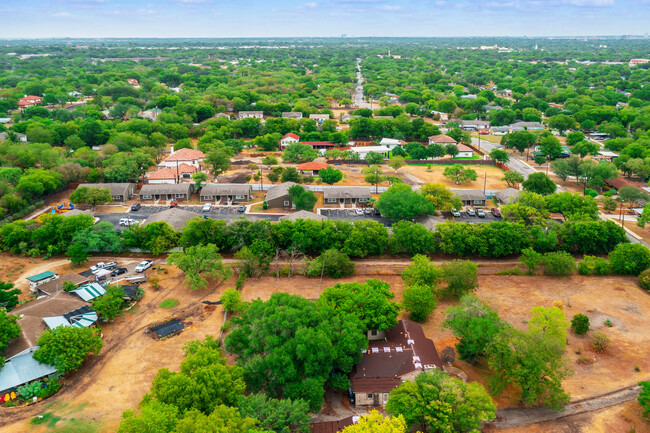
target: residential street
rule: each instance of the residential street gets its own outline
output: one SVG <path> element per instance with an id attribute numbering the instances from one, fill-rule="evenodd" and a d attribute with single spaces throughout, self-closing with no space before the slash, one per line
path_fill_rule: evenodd
<path id="1" fill-rule="evenodd" d="M 371 108 L 371 104 L 365 102 L 363 88 L 363 78 L 361 72 L 361 67 L 360 65 L 361 59 L 357 59 L 357 82 L 355 90 L 353 97 L 353 102 L 357 107 L 362 108 Z"/>
<path id="2" fill-rule="evenodd" d="M 526 178 L 531 174 L 535 173 L 537 171 L 535 169 L 525 162 L 521 160 L 513 158 L 506 164 L 510 169 L 518 172 L 522 174 Z M 480 140 L 480 148 L 487 150 L 489 154 L 489 152 L 494 149 L 499 149 L 504 147 L 499 144 L 489 142 L 485 140 Z M 479 147 L 479 139 L 472 136 L 472 144 Z"/>

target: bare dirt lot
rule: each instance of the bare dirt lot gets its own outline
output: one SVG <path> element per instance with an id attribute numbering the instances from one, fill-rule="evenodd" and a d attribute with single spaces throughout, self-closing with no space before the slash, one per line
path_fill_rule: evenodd
<path id="1" fill-rule="evenodd" d="M 100 355 L 90 358 L 82 369 L 66 379 L 66 386 L 55 396 L 34 406 L 23 408 L 5 408 L 0 413 L 0 432 L 55 432 L 50 426 L 28 426 L 30 418 L 48 411 L 64 418 L 55 425 L 62 429 L 72 418 L 94 423 L 97 433 L 115 431 L 123 411 L 135 407 L 149 387 L 152 379 L 159 368 L 177 369 L 183 357 L 182 346 L 189 340 L 211 335 L 218 336 L 223 322 L 222 307 L 201 305 L 201 300 L 216 300 L 225 289 L 233 286 L 232 280 L 206 291 L 192 292 L 184 286 L 182 274 L 170 266 L 167 274 L 155 270 L 149 278 L 160 278 L 160 289 L 155 291 L 147 284 L 145 297 L 134 309 L 118 317 L 115 322 L 103 326 L 104 347 Z M 637 286 L 634 278 L 614 277 L 587 277 L 575 276 L 564 279 L 541 277 L 486 275 L 481 271 L 476 295 L 498 311 L 501 317 L 519 329 L 524 329 L 532 308 L 539 305 L 548 307 L 558 302 L 563 304 L 567 319 L 580 312 L 590 316 L 592 328 L 605 331 L 612 340 L 611 352 L 605 355 L 595 354 L 588 348 L 587 339 L 569 334 L 567 356 L 576 374 L 564 383 L 573 400 L 596 396 L 650 379 L 650 366 L 647 343 L 650 332 L 650 317 L 643 312 L 650 311 L 650 296 Z M 361 275 L 338 280 L 297 277 L 283 278 L 266 277 L 246 280 L 242 293 L 244 300 L 267 299 L 275 292 L 287 292 L 301 295 L 308 299 L 316 299 L 324 289 L 338 282 L 363 281 L 368 278 L 378 278 L 389 282 L 399 302 L 404 288 L 401 279 L 389 265 L 365 261 L 358 269 Z M 535 426 L 506 430 L 510 432 L 575 431 L 630 431 L 631 422 L 635 423 L 637 432 L 649 431 L 638 415 L 638 403 L 630 403 Z M 455 305 L 457 301 L 443 300 L 424 326 L 425 332 L 436 344 L 439 350 L 456 343 L 451 332 L 440 327 L 446 308 Z M 185 318 L 187 328 L 179 335 L 160 341 L 145 332 L 150 325 L 174 317 Z M 47 263 L 20 258 L 6 268 L 15 278 Z M 465 371 L 472 380 L 484 381 L 482 366 L 473 367 L 458 361 L 454 364 Z M 510 393 L 496 399 L 500 408 L 517 407 L 516 395 Z M 578 347 L 583 356 L 596 357 L 595 362 L 583 366 L 576 364 Z M 170 309 L 159 308 L 160 303 L 167 298 L 179 299 L 179 305 Z M 614 324 L 611 328 L 603 323 L 608 319 Z"/>

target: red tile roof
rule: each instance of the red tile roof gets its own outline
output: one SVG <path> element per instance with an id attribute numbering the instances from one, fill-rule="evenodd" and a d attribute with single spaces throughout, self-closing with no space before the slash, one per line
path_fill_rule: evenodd
<path id="1" fill-rule="evenodd" d="M 26 96 L 22 98 L 19 99 L 18 105 L 21 106 L 35 105 L 41 103 L 41 102 L 43 98 L 39 96 L 35 96 L 31 95 L 32 96 Z"/>
<path id="2" fill-rule="evenodd" d="M 313 162 L 309 162 L 297 165 L 296 169 L 300 171 L 317 171 L 327 169 L 328 165 L 324 163 L 317 162 L 311 161 Z"/>
<path id="3" fill-rule="evenodd" d="M 444 134 L 440 134 L 438 135 L 428 137 L 429 140 L 435 143 L 443 144 L 447 144 L 452 143 L 456 145 L 457 141 L 450 137 Z"/>
<path id="4" fill-rule="evenodd" d="M 178 168 L 175 167 L 171 168 L 166 167 L 156 171 L 146 177 L 150 180 L 158 180 L 175 179 L 179 176 L 185 173 L 193 173 L 197 171 L 196 167 L 186 164 L 179 164 Z"/>
<path id="5" fill-rule="evenodd" d="M 184 148 L 171 154 L 165 161 L 171 162 L 180 161 L 191 161 L 204 159 L 207 156 L 201 151 L 196 149 Z"/>
<path id="6" fill-rule="evenodd" d="M 300 138 L 297 134 L 293 133 L 289 133 L 285 135 L 280 139 L 290 138 L 294 138 L 293 139 L 299 140 Z"/>
<path id="7" fill-rule="evenodd" d="M 332 147 L 336 146 L 334 143 L 325 141 L 303 141 L 305 142 L 300 142 L 300 144 L 304 144 L 312 146 L 316 145 L 321 146 L 327 146 Z"/>

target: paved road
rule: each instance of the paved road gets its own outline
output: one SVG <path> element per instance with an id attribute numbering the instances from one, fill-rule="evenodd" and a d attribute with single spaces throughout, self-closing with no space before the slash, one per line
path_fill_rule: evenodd
<path id="1" fill-rule="evenodd" d="M 523 161 L 515 158 L 511 158 L 509 162 L 506 164 L 511 170 L 516 171 L 522 174 L 525 179 L 531 174 L 535 173 L 537 171 L 535 169 Z M 489 142 L 485 140 L 480 140 L 480 147 L 485 150 L 489 152 L 494 149 L 501 149 L 504 147 L 499 144 Z M 475 137 L 472 137 L 472 144 L 479 146 L 479 139 Z"/>
<path id="2" fill-rule="evenodd" d="M 363 78 L 361 72 L 361 64 L 360 66 L 361 59 L 357 59 L 357 82 L 355 90 L 353 97 L 353 102 L 357 107 L 362 108 L 371 108 L 371 104 L 365 102 L 363 91 Z"/>

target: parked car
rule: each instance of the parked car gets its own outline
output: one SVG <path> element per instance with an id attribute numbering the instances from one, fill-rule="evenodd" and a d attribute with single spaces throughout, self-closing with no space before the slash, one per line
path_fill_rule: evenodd
<path id="1" fill-rule="evenodd" d="M 169 207 L 171 210 L 171 208 L 175 208 L 178 207 L 178 203 L 174 202 L 172 202 Z"/>
<path id="2" fill-rule="evenodd" d="M 472 208 L 468 208 L 466 211 L 467 215 L 473 217 L 477 216 L 476 215 L 476 213 L 474 209 Z"/>
<path id="3" fill-rule="evenodd" d="M 498 208 L 492 208 L 491 211 L 492 215 L 497 218 L 501 218 L 503 216 Z"/>
<path id="4" fill-rule="evenodd" d="M 143 206 L 139 203 L 135 203 L 131 205 L 131 210 L 132 212 L 139 211 L 142 207 Z"/>
<path id="5" fill-rule="evenodd" d="M 117 262 L 113 261 L 110 262 L 106 263 L 105 262 L 103 269 L 109 269 L 109 270 L 114 268 L 118 266 Z"/>
<path id="6" fill-rule="evenodd" d="M 135 271 L 137 273 L 142 273 L 153 265 L 153 261 L 151 260 L 145 260 L 141 262 L 136 266 Z"/>
<path id="7" fill-rule="evenodd" d="M 370 208 L 365 208 L 364 211 L 365 215 L 372 215 L 372 209 Z"/>
<path id="8" fill-rule="evenodd" d="M 202 212 L 210 212 L 212 206 L 211 203 L 205 203 L 202 209 Z"/>
<path id="9" fill-rule="evenodd" d="M 240 205 L 237 210 L 240 213 L 244 213 L 246 209 L 247 208 L 243 205 Z"/>
<path id="10" fill-rule="evenodd" d="M 104 262 L 100 262 L 95 265 L 90 267 L 90 271 L 93 273 L 94 273 L 104 268 L 105 264 Z"/>
<path id="11" fill-rule="evenodd" d="M 127 268 L 122 267 L 118 267 L 120 268 L 117 268 L 111 272 L 110 276 L 113 277 L 123 274 L 127 272 Z"/>
<path id="12" fill-rule="evenodd" d="M 355 209 L 355 211 L 356 215 L 361 216 L 365 215 L 364 214 L 364 210 L 359 208 Z"/>
<path id="13" fill-rule="evenodd" d="M 457 209 L 453 208 L 451 212 L 454 217 L 461 217 L 461 215 L 459 211 Z"/>
<path id="14" fill-rule="evenodd" d="M 121 218 L 119 221 L 119 225 L 122 226 L 127 226 L 128 224 L 129 219 L 127 218 Z"/>
<path id="15" fill-rule="evenodd" d="M 374 209 L 374 215 L 377 216 L 381 216 L 379 209 Z"/>
<path id="16" fill-rule="evenodd" d="M 485 218 L 486 215 L 483 209 L 478 209 L 477 212 L 477 216 L 480 218 Z"/>

